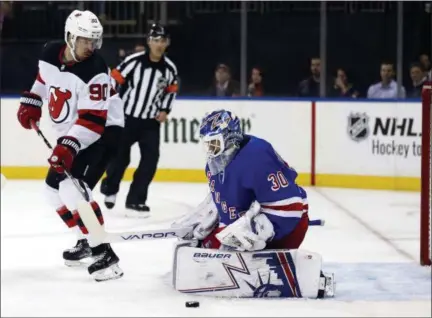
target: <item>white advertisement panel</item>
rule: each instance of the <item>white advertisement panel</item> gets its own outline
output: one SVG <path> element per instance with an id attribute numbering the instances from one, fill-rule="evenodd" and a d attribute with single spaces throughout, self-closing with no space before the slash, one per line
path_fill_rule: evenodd
<path id="1" fill-rule="evenodd" d="M 316 123 L 316 174 L 350 174 L 380 176 L 420 177 L 421 139 L 421 103 L 405 102 L 317 102 Z"/>
<path id="2" fill-rule="evenodd" d="M 300 172 L 310 172 L 310 141 L 311 135 L 310 131 L 311 109 L 309 102 L 279 102 L 238 100 L 226 101 L 179 100 L 175 104 L 168 123 L 162 126 L 161 137 L 161 149 L 160 168 L 180 168 L 184 169 L 203 168 L 205 164 L 204 150 L 199 142 L 199 129 L 200 121 L 207 112 L 222 108 L 233 111 L 240 119 L 245 132 L 264 138 L 271 142 L 277 151 Z"/>
<path id="3" fill-rule="evenodd" d="M 244 130 L 248 133 L 254 134 L 271 142 L 279 153 L 293 166 L 300 172 L 309 173 L 311 168 L 311 151 L 310 147 L 311 133 L 311 102 L 266 101 L 228 100 L 177 100 L 167 123 L 161 126 L 161 151 L 159 165 L 159 169 L 203 169 L 205 162 L 204 152 L 199 141 L 199 128 L 202 117 L 208 112 L 221 108 L 232 110 L 240 118 Z M 50 152 L 34 131 L 23 129 L 17 121 L 16 114 L 19 104 L 19 99 L 1 99 L 1 166 L 46 166 Z M 40 128 L 50 141 L 55 145 L 55 138 L 52 132 L 46 107 L 44 107 Z M 132 151 L 130 167 L 137 167 L 140 155 L 136 144 Z"/>

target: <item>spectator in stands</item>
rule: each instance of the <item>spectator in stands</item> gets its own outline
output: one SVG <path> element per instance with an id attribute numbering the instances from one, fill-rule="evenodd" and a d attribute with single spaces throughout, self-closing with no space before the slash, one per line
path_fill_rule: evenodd
<path id="1" fill-rule="evenodd" d="M 117 65 L 121 63 L 125 58 L 126 57 L 126 53 L 125 49 L 121 48 L 118 51 L 117 56 L 117 60 L 118 64 Z"/>
<path id="2" fill-rule="evenodd" d="M 239 86 L 240 87 L 239 83 L 231 78 L 231 72 L 229 67 L 225 64 L 219 64 L 215 71 L 215 80 L 213 84 L 210 89 L 209 96 L 226 97 L 230 97 L 239 96 L 240 92 Z"/>
<path id="3" fill-rule="evenodd" d="M 338 68 L 336 73 L 336 77 L 334 78 L 334 82 L 329 92 L 329 96 L 332 97 L 337 97 L 356 98 L 359 96 L 359 92 L 354 88 L 353 84 L 348 81 L 348 79 L 346 71 L 342 68 Z"/>
<path id="4" fill-rule="evenodd" d="M 144 43 L 140 42 L 136 43 L 136 44 L 134 48 L 134 53 L 143 52 L 145 51 L 145 47 Z"/>
<path id="5" fill-rule="evenodd" d="M 422 64 L 418 63 L 413 63 L 410 67 L 410 75 L 412 82 L 412 86 L 407 89 L 407 97 L 412 98 L 419 98 L 421 97 L 422 87 L 427 78 L 424 71 Z"/>
<path id="6" fill-rule="evenodd" d="M 248 86 L 248 96 L 250 97 L 254 97 L 263 96 L 264 94 L 263 84 L 262 79 L 262 72 L 260 68 L 258 67 L 253 67 L 251 71 L 250 83 Z"/>
<path id="7" fill-rule="evenodd" d="M 395 80 L 393 79 L 395 74 L 393 64 L 389 62 L 382 62 L 380 71 L 381 81 L 377 83 L 370 86 L 367 92 L 367 98 L 386 99 L 391 99 L 398 98 L 398 86 Z M 401 87 L 401 94 L 400 98 L 405 98 L 406 95 L 404 87 Z"/>
<path id="8" fill-rule="evenodd" d="M 321 66 L 321 62 L 320 58 L 315 57 L 311 59 L 310 67 L 311 75 L 312 76 L 300 82 L 298 90 L 298 96 L 303 97 L 320 97 L 320 84 Z"/>
<path id="9" fill-rule="evenodd" d="M 13 16 L 13 2 L 11 1 L 1 1 L 0 4 L 0 33 L 3 29 L 3 23 L 5 19 L 14 17 Z"/>
<path id="10" fill-rule="evenodd" d="M 420 55 L 419 60 L 420 64 L 421 64 L 423 69 L 425 73 L 427 73 L 432 70 L 432 65 L 429 56 L 427 54 L 424 54 Z"/>

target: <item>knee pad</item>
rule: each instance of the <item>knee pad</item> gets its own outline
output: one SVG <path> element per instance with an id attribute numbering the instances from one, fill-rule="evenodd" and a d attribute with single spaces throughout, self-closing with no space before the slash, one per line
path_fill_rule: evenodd
<path id="1" fill-rule="evenodd" d="M 59 196 L 63 204 L 71 211 L 77 210 L 77 204 L 82 200 L 84 200 L 83 195 L 77 188 L 72 180 L 67 178 L 60 182 L 59 187 Z M 87 193 L 89 197 L 89 201 L 91 202 L 93 201 L 92 192 L 86 183 L 80 180 L 79 182 L 81 186 Z"/>

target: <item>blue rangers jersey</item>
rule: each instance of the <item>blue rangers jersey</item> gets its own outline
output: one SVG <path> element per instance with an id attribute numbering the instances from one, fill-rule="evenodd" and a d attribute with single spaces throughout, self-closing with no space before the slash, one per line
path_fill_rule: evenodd
<path id="1" fill-rule="evenodd" d="M 233 159 L 225 168 L 224 172 L 212 176 L 207 165 L 206 172 L 211 193 L 220 217 L 219 227 L 224 227 L 234 222 L 246 212 L 255 200 L 259 202 L 263 212 L 273 224 L 275 235 L 273 240 L 278 240 L 291 233 L 298 223 L 303 214 L 307 212 L 306 192 L 295 183 L 298 174 L 278 155 L 269 142 L 251 135 L 245 135 L 239 150 Z"/>

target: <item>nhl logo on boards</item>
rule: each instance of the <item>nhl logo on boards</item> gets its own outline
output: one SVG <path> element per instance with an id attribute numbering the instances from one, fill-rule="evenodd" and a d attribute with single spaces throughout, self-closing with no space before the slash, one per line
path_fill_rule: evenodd
<path id="1" fill-rule="evenodd" d="M 351 113 L 348 117 L 348 127 L 347 131 L 350 138 L 355 141 L 359 142 L 366 139 L 369 135 L 370 130 L 369 127 L 369 118 L 366 113 Z"/>

